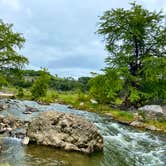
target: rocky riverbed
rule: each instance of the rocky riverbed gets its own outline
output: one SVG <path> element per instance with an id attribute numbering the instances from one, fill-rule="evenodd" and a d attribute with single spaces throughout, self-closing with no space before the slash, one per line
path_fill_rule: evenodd
<path id="1" fill-rule="evenodd" d="M 0 134 L 3 134 L 4 136 L 20 138 L 23 144 L 28 144 L 30 140 L 30 142 L 42 145 L 45 145 L 63 149 L 67 151 L 77 151 L 85 153 L 91 153 L 97 151 L 103 151 L 103 139 L 96 126 L 89 121 L 82 117 L 67 113 L 62 113 L 55 111 L 47 111 L 42 113 L 36 108 L 31 107 L 19 101 L 15 100 L 1 100 L 1 104 L 0 127 Z"/>
<path id="2" fill-rule="evenodd" d="M 166 166 L 166 137 L 165 133 L 149 132 L 151 131 L 140 130 L 124 125 L 118 123 L 108 116 L 99 115 L 95 113 L 71 109 L 64 105 L 56 104 L 45 105 L 41 105 L 35 102 L 31 101 L 8 100 L 4 100 L 0 102 L 1 103 L 7 103 L 3 107 L 3 111 L 0 111 L 1 116 L 5 117 L 6 120 L 8 116 L 9 117 L 14 117 L 17 119 L 13 126 L 21 127 L 12 130 L 15 131 L 10 133 L 9 131 L 4 132 L 3 137 L 0 137 L 0 144 L 4 145 L 0 156 L 0 165 L 6 163 L 13 166 L 34 166 L 38 165 L 43 166 L 86 166 L 127 166 L 131 165 L 138 166 L 146 166 L 144 165 L 153 166 Z M 34 124 L 36 118 L 42 118 L 43 115 L 48 114 L 48 111 L 51 115 L 57 112 L 59 113 L 57 115 L 63 118 L 64 114 L 73 115 L 86 119 L 86 123 L 91 123 L 93 129 L 93 125 L 94 126 L 101 135 L 103 139 L 103 145 L 104 143 L 103 151 L 98 153 L 92 153 L 91 155 L 87 155 L 80 153 L 76 152 L 66 152 L 58 148 L 47 146 L 43 146 L 42 143 L 36 144 L 28 144 L 28 146 L 22 146 L 22 140 L 23 142 L 22 135 L 26 136 L 24 140 L 26 144 L 27 138 L 27 130 L 22 130 L 21 126 L 23 121 L 23 126 L 29 126 L 34 120 Z M 40 125 L 38 125 L 38 128 L 34 128 L 32 137 L 37 141 L 41 142 L 40 139 L 49 143 L 50 138 L 45 139 L 40 131 L 46 132 L 47 127 L 45 128 L 43 123 L 40 130 Z M 55 116 L 52 120 L 50 117 L 50 120 L 46 126 L 56 127 L 51 125 L 53 121 L 58 121 L 57 126 L 63 125 L 63 130 L 67 130 L 71 120 L 61 123 Z M 40 133 L 41 137 L 36 137 L 36 130 Z M 20 138 L 15 138 L 16 132 L 21 134 L 17 134 Z M 75 145 L 81 148 L 76 140 Z M 58 132 L 58 128 L 55 130 L 54 128 L 54 132 Z M 14 137 L 8 137 L 12 133 Z M 9 122 L 9 126 L 5 128 L 12 127 Z M 60 140 L 68 139 L 65 137 Z M 54 143 L 57 144 L 55 137 Z M 48 132 L 51 134 L 52 129 Z M 87 146 L 92 147 L 88 143 Z M 100 142 L 100 139 L 95 138 Z M 79 137 L 82 134 L 81 131 Z M 96 135 L 93 132 L 92 135 Z M 86 142 L 86 139 L 82 140 Z M 29 110 L 27 109 L 32 108 Z M 79 131 L 83 129 L 78 130 Z"/>

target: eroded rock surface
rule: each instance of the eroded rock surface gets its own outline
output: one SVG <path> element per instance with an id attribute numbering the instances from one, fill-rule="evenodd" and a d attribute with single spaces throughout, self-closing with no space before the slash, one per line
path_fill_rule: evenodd
<path id="1" fill-rule="evenodd" d="M 91 153 L 97 151 L 101 151 L 103 148 L 103 139 L 102 137 L 98 131 L 95 125 L 94 125 L 85 119 L 81 117 L 74 115 L 56 112 L 54 112 L 48 111 L 50 112 L 45 112 L 40 114 L 40 116 L 35 119 L 31 122 L 27 131 L 27 135 L 30 139 L 30 141 L 35 142 L 38 144 L 52 146 L 57 148 L 61 148 L 65 150 L 74 151 L 78 151 L 86 153 Z"/>
<path id="2" fill-rule="evenodd" d="M 6 116 L 0 115 L 0 134 L 5 134 L 7 136 L 15 137 L 20 138 L 24 138 L 26 134 L 26 129 L 28 126 L 29 122 L 23 121 L 20 120 L 13 116 Z"/>

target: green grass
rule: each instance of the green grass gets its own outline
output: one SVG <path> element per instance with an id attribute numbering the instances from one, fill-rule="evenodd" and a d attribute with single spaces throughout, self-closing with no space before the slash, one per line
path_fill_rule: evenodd
<path id="1" fill-rule="evenodd" d="M 154 126 L 159 129 L 163 131 L 165 130 L 166 132 L 166 121 L 160 121 L 162 122 L 158 121 L 148 121 L 144 124 L 149 125 L 150 125 Z"/>
<path id="2" fill-rule="evenodd" d="M 45 97 L 41 97 L 35 100 L 38 102 L 45 103 L 43 104 L 55 103 L 55 102 L 59 103 L 73 106 L 76 109 L 84 110 L 92 112 L 94 112 L 102 114 L 106 114 L 111 116 L 116 120 L 120 122 L 128 124 L 135 120 L 133 112 L 130 112 L 122 110 L 114 109 L 109 106 L 110 105 L 102 104 L 94 104 L 90 102 L 91 97 L 78 91 L 79 92 L 57 92 L 55 91 L 50 89 Z M 145 126 L 152 125 L 159 129 L 164 130 L 166 130 L 166 121 L 161 121 L 163 122 L 158 121 L 154 121 L 152 120 L 150 121 L 145 121 L 143 122 Z M 29 89 L 23 89 L 24 93 L 24 96 L 18 99 L 20 99 L 32 100 L 32 95 Z M 8 92 L 11 92 L 15 94 L 17 98 L 18 89 L 12 87 L 4 89 Z M 121 101 L 116 101 L 118 106 Z"/>
<path id="3" fill-rule="evenodd" d="M 17 91 L 16 87 L 10 87 L 12 86 L 8 87 L 4 87 L 0 89 L 0 91 L 8 93 L 13 93 L 14 95 L 18 92 Z"/>
<path id="4" fill-rule="evenodd" d="M 110 113 L 112 116 L 112 118 L 113 116 L 115 120 L 116 118 L 116 120 L 124 122 L 129 123 L 133 121 L 134 121 L 134 116 L 132 112 L 123 111 L 119 110 L 113 110 L 115 111 L 110 111 Z"/>

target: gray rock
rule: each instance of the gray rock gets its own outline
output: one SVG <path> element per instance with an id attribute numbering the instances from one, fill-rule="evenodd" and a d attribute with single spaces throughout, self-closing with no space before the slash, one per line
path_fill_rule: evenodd
<path id="1" fill-rule="evenodd" d="M 163 110 L 161 106 L 159 105 L 146 105 L 138 109 L 140 113 L 144 116 L 145 119 L 150 120 L 164 120 L 166 119 L 166 115 Z"/>
<path id="2" fill-rule="evenodd" d="M 130 125 L 136 127 L 140 127 L 140 128 L 144 127 L 144 124 L 141 122 L 136 120 L 136 121 L 131 122 Z"/>
<path id="3" fill-rule="evenodd" d="M 96 100 L 92 99 L 90 99 L 90 102 L 93 104 L 98 104 L 98 102 Z"/>
<path id="4" fill-rule="evenodd" d="M 161 106 L 159 105 L 146 105 L 142 107 L 137 110 L 140 110 L 148 112 L 159 113 L 163 114 L 163 111 Z"/>
<path id="5" fill-rule="evenodd" d="M 162 109 L 165 116 L 166 116 L 166 105 L 162 106 Z"/>
<path id="6" fill-rule="evenodd" d="M 25 113 L 26 112 L 31 112 L 31 113 L 35 112 L 39 112 L 39 110 L 35 108 L 27 106 L 26 107 Z"/>
<path id="7" fill-rule="evenodd" d="M 35 142 L 38 144 L 52 146 L 57 148 L 61 148 L 65 150 L 76 151 L 87 153 L 90 153 L 103 150 L 103 139 L 99 132 L 98 131 L 95 125 L 91 123 L 87 120 L 81 117 L 74 115 L 56 112 L 52 112 L 51 111 L 47 112 L 41 113 L 39 117 L 33 120 L 32 121 L 29 126 L 27 131 L 27 135 L 30 139 L 30 141 Z"/>
<path id="8" fill-rule="evenodd" d="M 29 137 L 24 137 L 23 141 L 22 139 L 22 144 L 24 145 L 28 145 L 29 143 Z"/>
<path id="9" fill-rule="evenodd" d="M 32 114 L 32 112 L 28 111 L 24 111 L 23 114 Z"/>
<path id="10" fill-rule="evenodd" d="M 68 105 L 66 106 L 70 109 L 73 109 L 73 106 L 72 105 Z"/>
<path id="11" fill-rule="evenodd" d="M 26 135 L 26 129 L 24 128 L 17 128 L 13 130 L 12 131 L 10 134 L 11 137 L 16 137 L 17 138 L 24 139 L 24 138 Z"/>
<path id="12" fill-rule="evenodd" d="M 0 116 L 0 132 L 1 134 L 5 134 L 5 136 L 8 136 L 20 138 L 24 138 L 26 134 L 26 129 L 28 126 L 29 122 L 23 121 L 20 120 L 13 116 Z"/>
<path id="13" fill-rule="evenodd" d="M 82 102 L 81 101 L 80 106 L 84 106 L 84 102 Z"/>
<path id="14" fill-rule="evenodd" d="M 151 125 L 147 126 L 146 125 L 146 129 L 153 130 L 151 131 L 156 131 L 157 129 L 155 126 Z"/>

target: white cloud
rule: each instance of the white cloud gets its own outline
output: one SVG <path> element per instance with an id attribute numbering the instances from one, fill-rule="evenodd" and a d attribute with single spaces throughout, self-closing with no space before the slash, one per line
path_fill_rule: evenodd
<path id="1" fill-rule="evenodd" d="M 8 7 L 13 10 L 16 11 L 20 11 L 21 7 L 21 5 L 20 0 L 1 0 L 2 4 L 7 7 Z"/>
<path id="2" fill-rule="evenodd" d="M 25 45 L 21 52 L 23 55 L 27 56 L 30 61 L 30 68 L 39 69 L 41 66 L 48 67 L 50 72 L 63 76 L 74 76 L 88 75 L 90 71 L 100 71 L 100 69 L 104 67 L 104 60 L 108 53 L 104 49 L 104 43 L 101 38 L 94 33 L 97 29 L 97 23 L 99 20 L 98 16 L 102 15 L 104 11 L 114 8 L 130 8 L 129 2 L 133 2 L 134 0 L 95 0 L 86 0 L 82 1 L 74 0 L 7 0 L 0 0 L 0 16 L 5 22 L 14 23 L 14 29 L 19 32 L 24 34 L 26 41 Z M 159 11 L 162 7 L 165 12 L 166 10 L 166 0 L 135 0 L 138 4 L 142 4 L 146 8 Z"/>

